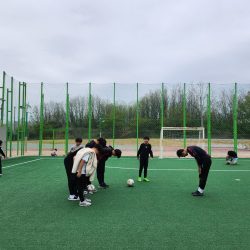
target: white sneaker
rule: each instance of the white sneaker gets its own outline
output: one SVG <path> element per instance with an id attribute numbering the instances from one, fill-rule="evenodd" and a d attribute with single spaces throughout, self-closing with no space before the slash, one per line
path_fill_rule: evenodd
<path id="1" fill-rule="evenodd" d="M 80 200 L 79 205 L 80 206 L 86 207 L 91 206 L 91 203 L 86 200 L 85 200 L 81 202 Z"/>
<path id="2" fill-rule="evenodd" d="M 68 200 L 73 201 L 78 201 L 79 199 L 79 197 L 74 195 L 69 195 Z"/>
<path id="3" fill-rule="evenodd" d="M 86 201 L 90 203 L 92 202 L 91 199 L 85 198 L 85 202 Z"/>

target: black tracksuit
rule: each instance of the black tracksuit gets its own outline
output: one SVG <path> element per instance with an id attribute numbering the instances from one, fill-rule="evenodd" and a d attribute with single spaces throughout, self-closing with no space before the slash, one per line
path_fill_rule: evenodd
<path id="1" fill-rule="evenodd" d="M 196 159 L 198 165 L 201 169 L 201 173 L 199 175 L 199 186 L 202 190 L 205 188 L 209 172 L 210 168 L 210 167 L 212 163 L 210 155 L 208 155 L 206 151 L 205 151 L 201 148 L 197 146 L 189 146 L 188 148 L 187 146 L 187 151 L 190 155 Z"/>
<path id="2" fill-rule="evenodd" d="M 151 144 L 148 144 L 142 143 L 137 153 L 137 158 L 140 158 L 140 164 L 139 173 L 139 177 L 141 177 L 143 169 L 144 169 L 144 178 L 148 177 L 147 176 L 148 162 L 149 154 L 153 159 L 153 154 Z"/>
<path id="3" fill-rule="evenodd" d="M 72 174 L 73 163 L 74 161 L 74 157 L 77 153 L 79 150 L 83 148 L 83 146 L 79 146 L 81 147 L 73 147 L 66 157 L 65 156 L 64 163 L 66 172 L 68 180 L 68 186 L 70 195 L 74 195 L 77 196 L 78 194 L 77 190 L 76 175 L 74 174 Z"/>
<path id="4" fill-rule="evenodd" d="M 105 184 L 104 178 L 105 170 L 105 164 L 108 159 L 108 158 L 112 157 L 112 151 L 113 149 L 110 145 L 109 147 L 105 147 L 106 149 L 106 151 L 99 160 L 98 162 L 97 169 L 97 178 L 100 186 L 106 185 Z"/>
<path id="5" fill-rule="evenodd" d="M 0 174 L 2 174 L 2 165 L 1 156 L 0 159 Z M 5 153 L 3 151 L 1 147 L 0 148 L 0 154 L 5 157 Z"/>

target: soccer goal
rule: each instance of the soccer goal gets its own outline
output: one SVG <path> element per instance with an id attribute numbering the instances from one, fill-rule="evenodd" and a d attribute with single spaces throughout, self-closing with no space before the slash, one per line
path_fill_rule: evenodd
<path id="1" fill-rule="evenodd" d="M 205 132 L 205 128 L 203 127 L 163 127 L 161 128 L 160 137 L 160 154 L 159 158 L 163 158 L 167 156 L 167 153 L 173 153 L 168 156 L 175 156 L 175 153 L 176 149 L 184 147 L 183 146 L 183 142 L 185 138 L 188 142 L 188 143 L 197 145 L 201 147 L 204 147 Z"/>

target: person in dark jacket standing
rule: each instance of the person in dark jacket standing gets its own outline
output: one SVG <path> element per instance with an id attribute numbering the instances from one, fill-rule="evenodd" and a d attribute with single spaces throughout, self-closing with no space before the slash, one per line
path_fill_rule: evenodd
<path id="1" fill-rule="evenodd" d="M 67 155 L 64 160 L 64 163 L 68 181 L 68 185 L 70 196 L 69 194 L 68 200 L 79 200 L 77 189 L 76 180 L 75 175 L 72 174 L 72 169 L 75 155 L 76 155 L 79 150 L 83 148 L 82 142 L 82 138 L 76 138 L 75 141 L 76 144 L 72 147 L 70 151 Z"/>
<path id="2" fill-rule="evenodd" d="M 5 158 L 6 157 L 5 154 L 2 149 L 2 140 L 0 140 L 0 176 L 2 176 L 2 165 L 1 156 L 3 156 Z"/>
<path id="3" fill-rule="evenodd" d="M 203 196 L 204 191 L 206 184 L 210 168 L 212 163 L 210 155 L 208 155 L 206 151 L 201 148 L 197 146 L 189 146 L 185 149 L 180 149 L 176 152 L 178 157 L 185 157 L 189 154 L 193 157 L 194 157 L 196 161 L 198 166 L 199 178 L 199 185 L 197 191 L 193 192 L 192 195 L 195 196 Z"/>
<path id="4" fill-rule="evenodd" d="M 144 181 L 148 182 L 150 181 L 147 177 L 148 162 L 149 156 L 150 154 L 151 158 L 153 158 L 153 154 L 151 144 L 149 144 L 149 140 L 150 140 L 148 136 L 146 136 L 143 138 L 144 142 L 140 145 L 140 147 L 137 153 L 137 157 L 140 161 L 139 174 L 138 181 L 141 182 L 142 180 L 141 176 L 142 174 L 143 169 L 144 171 Z"/>

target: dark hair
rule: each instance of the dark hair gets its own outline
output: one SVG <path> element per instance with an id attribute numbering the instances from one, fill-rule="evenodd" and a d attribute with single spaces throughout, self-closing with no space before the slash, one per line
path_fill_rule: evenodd
<path id="1" fill-rule="evenodd" d="M 57 151 L 57 148 L 53 149 L 56 151 Z"/>
<path id="2" fill-rule="evenodd" d="M 114 152 L 115 150 L 115 156 L 117 156 L 117 158 L 120 158 L 122 153 L 123 152 L 119 149 L 115 149 Z"/>
<path id="3" fill-rule="evenodd" d="M 0 141 L 0 145 L 2 145 L 3 141 L 1 139 Z"/>
<path id="4" fill-rule="evenodd" d="M 105 147 L 106 145 L 106 139 L 101 137 L 97 139 L 97 140 L 101 146 Z"/>
<path id="5" fill-rule="evenodd" d="M 142 139 L 146 140 L 150 140 L 151 139 L 147 136 L 143 136 L 145 137 Z"/>
<path id="6" fill-rule="evenodd" d="M 100 154 L 101 152 L 102 154 L 103 147 L 99 144 L 95 144 L 95 146 L 94 144 L 92 148 L 96 148 Z"/>
<path id="7" fill-rule="evenodd" d="M 78 137 L 75 139 L 75 142 L 79 142 L 82 143 L 82 138 Z"/>
<path id="8" fill-rule="evenodd" d="M 176 151 L 176 153 L 179 158 L 182 157 L 182 152 L 183 154 L 184 149 L 180 149 Z"/>

